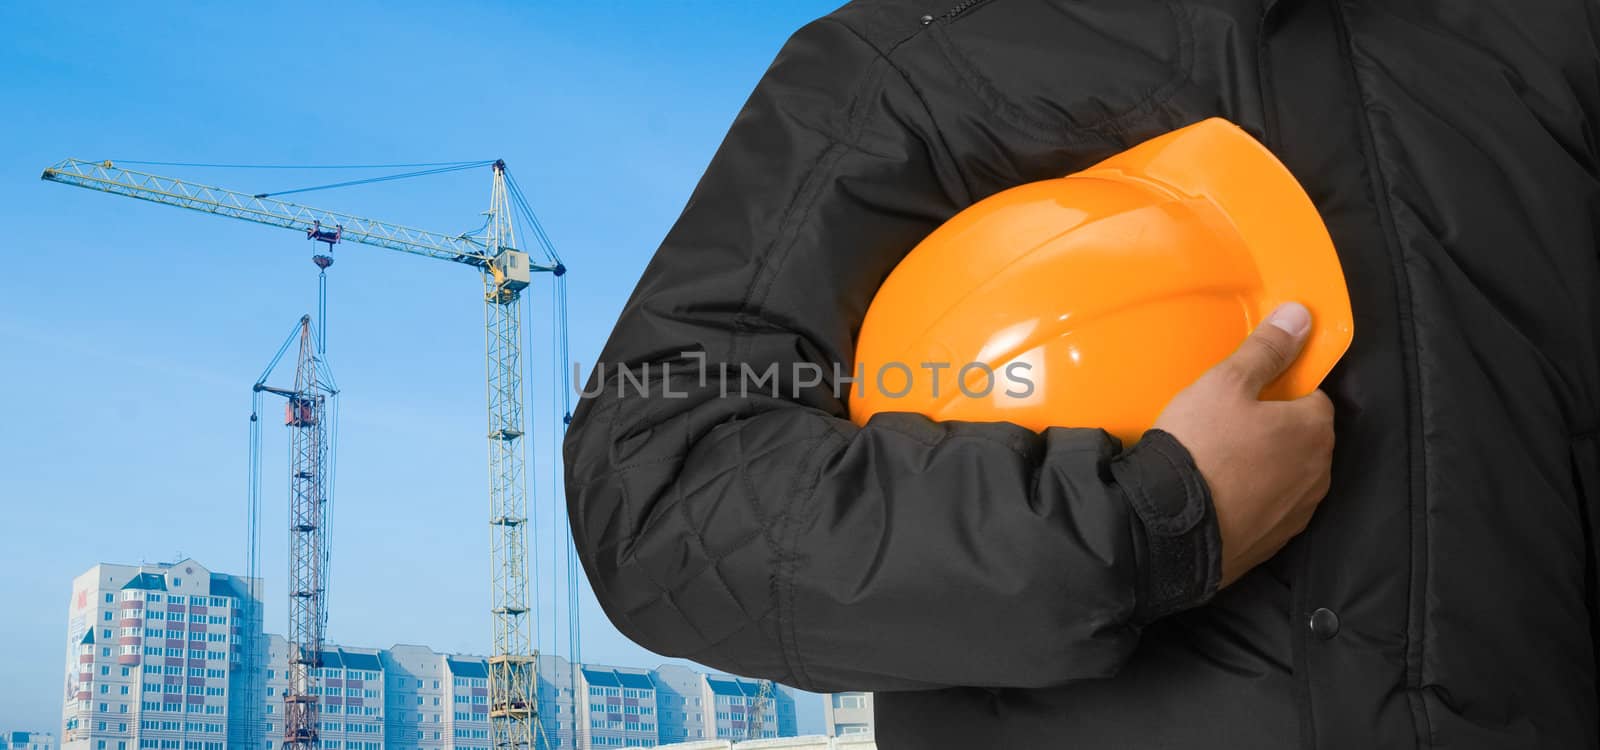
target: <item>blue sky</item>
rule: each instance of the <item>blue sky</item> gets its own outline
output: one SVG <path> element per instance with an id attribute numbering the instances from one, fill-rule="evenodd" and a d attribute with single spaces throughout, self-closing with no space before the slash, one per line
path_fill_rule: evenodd
<path id="1" fill-rule="evenodd" d="M 506 158 L 569 267 L 573 358 L 591 363 L 639 274 L 677 214 L 745 97 L 788 34 L 837 2 L 563 0 L 550 2 L 155 4 L 0 3 L 0 393 L 0 505 L 3 515 L 0 639 L 0 728 L 58 731 L 69 580 L 96 562 L 155 562 L 189 555 L 219 570 L 242 571 L 249 388 L 295 320 L 315 304 L 315 272 L 306 240 L 284 231 L 42 182 L 41 169 L 64 157 L 222 163 L 350 164 Z M 355 645 L 426 644 L 438 649 L 484 653 L 489 641 L 481 298 L 478 278 L 465 267 L 358 245 L 341 245 L 330 273 L 329 354 L 343 391 L 329 637 Z M 480 171 L 297 196 L 304 203 L 449 232 L 475 228 L 488 201 L 489 172 Z M 265 435 L 266 506 L 263 565 L 268 581 L 268 628 L 281 633 L 285 538 L 284 429 L 269 420 Z M 645 666 L 662 661 L 618 635 L 584 591 L 584 659 Z M 330 182 L 328 173 L 149 168 L 154 171 L 254 192 Z M 535 413 L 540 554 L 551 553 L 549 372 L 540 364 Z M 801 704 L 802 730 L 820 730 L 820 702 Z M 550 650 L 551 586 L 546 581 L 540 644 Z"/>

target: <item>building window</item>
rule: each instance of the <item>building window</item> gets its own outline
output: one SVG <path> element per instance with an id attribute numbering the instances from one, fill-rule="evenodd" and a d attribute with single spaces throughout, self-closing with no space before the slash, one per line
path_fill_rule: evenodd
<path id="1" fill-rule="evenodd" d="M 833 696 L 834 707 L 842 709 L 855 709 L 864 708 L 865 704 L 865 696 L 858 694 L 837 694 Z"/>

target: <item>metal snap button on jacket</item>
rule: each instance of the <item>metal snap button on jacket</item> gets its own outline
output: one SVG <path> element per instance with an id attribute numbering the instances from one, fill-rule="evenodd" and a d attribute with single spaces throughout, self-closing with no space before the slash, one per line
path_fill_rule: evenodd
<path id="1" fill-rule="evenodd" d="M 1326 608 L 1318 608 L 1311 615 L 1309 619 L 1309 626 L 1313 634 L 1320 639 L 1325 640 L 1330 639 L 1338 633 L 1340 628 L 1340 621 L 1336 613 Z"/>

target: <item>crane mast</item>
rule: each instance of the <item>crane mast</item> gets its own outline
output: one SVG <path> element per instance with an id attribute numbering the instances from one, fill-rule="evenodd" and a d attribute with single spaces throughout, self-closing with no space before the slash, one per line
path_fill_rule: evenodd
<path id="1" fill-rule="evenodd" d="M 253 498 L 259 483 L 259 423 L 263 395 L 269 394 L 284 398 L 284 424 L 289 430 L 289 540 L 288 573 L 289 620 L 287 633 L 286 686 L 283 692 L 283 747 L 292 750 L 313 750 L 318 747 L 319 733 L 321 655 L 326 634 L 329 549 L 327 531 L 333 493 L 331 468 L 334 448 L 329 426 L 337 422 L 335 405 L 339 392 L 323 356 L 322 338 L 309 315 L 302 317 L 252 388 L 254 401 L 251 418 L 251 484 Z M 267 384 L 281 359 L 298 342 L 292 387 L 278 387 Z M 246 693 L 254 697 L 258 665 L 254 654 L 241 661 L 252 677 Z M 250 742 L 259 742 L 252 727 Z M 246 707 L 255 722 L 254 707 Z"/>
<path id="2" fill-rule="evenodd" d="M 773 686 L 771 680 L 760 680 L 757 694 L 747 701 L 746 712 L 746 740 L 757 740 L 764 738 L 764 713 L 767 707 L 772 701 L 772 694 Z"/>
<path id="3" fill-rule="evenodd" d="M 289 585 L 288 684 L 284 691 L 284 747 L 290 750 L 314 750 L 318 745 L 319 695 L 317 670 L 320 666 L 327 619 L 326 584 L 327 466 L 329 450 L 326 413 L 332 390 L 320 377 L 309 317 L 301 318 L 299 344 L 293 391 L 286 393 L 265 387 L 261 388 L 286 396 L 285 423 L 290 429 Z"/>
<path id="4" fill-rule="evenodd" d="M 508 192 L 522 200 L 502 161 L 494 161 L 489 217 L 483 232 L 449 235 L 292 203 L 263 194 L 251 194 L 117 167 L 114 163 L 67 159 L 44 170 L 42 179 L 157 203 L 304 232 L 309 239 L 354 242 L 476 267 L 482 275 L 485 302 L 487 431 L 493 650 L 488 660 L 491 733 L 496 750 L 530 750 L 549 746 L 536 703 L 537 661 L 529 604 L 528 518 L 523 379 L 522 294 L 533 272 L 566 273 L 529 212 L 550 263 L 535 262 L 516 243 Z M 299 552 L 291 548 L 291 609 L 292 653 L 309 675 L 314 675 L 326 614 L 320 598 L 320 576 L 325 569 L 325 541 L 308 531 Z M 284 746 L 310 748 L 316 745 L 316 705 L 310 679 L 290 684 L 304 710 L 285 720 Z M 303 439 L 294 453 L 298 465 L 315 475 L 318 446 L 326 446 L 311 425 L 291 425 Z M 295 483 L 294 502 L 307 511 L 294 522 L 316 527 L 320 508 L 314 481 Z M 301 401 L 315 417 L 318 400 Z"/>
<path id="5" fill-rule="evenodd" d="M 326 471 L 328 448 L 325 413 L 328 393 L 319 380 L 308 319 L 302 318 L 294 394 L 288 397 L 285 422 L 291 429 L 289 592 L 290 601 L 289 654 L 289 681 L 285 696 L 285 745 L 292 750 L 314 750 L 317 746 L 319 692 L 311 690 L 317 680 L 327 619 L 325 564 L 327 551 L 325 534 L 327 498 Z"/>
<path id="6" fill-rule="evenodd" d="M 521 292 L 530 282 L 526 256 L 520 253 L 498 252 L 484 276 L 487 380 L 489 501 L 494 651 L 488 661 L 491 732 L 495 748 L 533 748 L 542 733 L 536 702 L 536 663 L 528 605 L 527 506 L 525 469 L 521 332 Z M 489 248 L 515 248 L 516 244 L 507 197 L 503 162 L 496 162 L 486 234 Z"/>

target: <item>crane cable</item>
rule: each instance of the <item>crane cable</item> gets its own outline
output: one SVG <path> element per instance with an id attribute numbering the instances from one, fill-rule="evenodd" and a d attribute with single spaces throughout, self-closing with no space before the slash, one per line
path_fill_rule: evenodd
<path id="1" fill-rule="evenodd" d="M 322 579 L 324 602 L 331 602 L 331 589 L 333 578 L 331 571 L 331 549 L 336 536 L 332 531 L 337 484 L 336 474 L 339 439 L 339 412 L 340 392 L 325 352 L 318 352 L 312 357 L 317 381 L 312 388 L 326 393 L 324 400 L 325 406 L 323 417 L 328 421 L 325 454 L 326 459 L 322 519 L 323 528 L 322 559 Z M 316 340 L 325 341 L 326 333 L 325 325 L 319 329 L 317 320 L 311 323 Z M 322 621 L 320 625 L 322 632 L 326 634 L 327 621 L 331 608 L 325 604 L 321 609 Z"/>
<path id="2" fill-rule="evenodd" d="M 571 393 L 564 385 L 570 360 L 565 267 L 516 178 L 507 169 L 504 173 L 509 193 L 516 208 L 533 233 L 547 261 L 554 265 L 552 302 L 554 386 L 560 397 L 552 400 L 560 411 L 554 418 L 563 434 L 572 417 Z M 565 587 L 567 596 L 568 661 L 575 670 L 582 657 L 581 638 L 581 616 L 579 606 L 581 580 L 573 538 L 570 533 L 563 533 L 570 525 L 563 499 L 561 470 L 562 460 L 560 440 L 552 440 L 552 493 L 552 536 L 564 536 L 564 545 L 553 538 L 552 543 L 558 548 L 564 548 Z M 552 621 L 552 646 L 558 646 L 558 634 Z"/>
<path id="3" fill-rule="evenodd" d="M 493 164 L 493 160 L 484 162 L 471 162 L 457 165 L 360 179 L 307 187 L 259 193 L 251 196 L 255 198 L 263 198 L 382 182 L 439 174 L 477 168 Z"/>
<path id="4" fill-rule="evenodd" d="M 132 164 L 150 166 L 173 166 L 199 168 L 258 169 L 306 170 L 343 169 L 378 169 L 401 168 L 436 167 L 491 164 L 494 160 L 479 160 L 444 162 L 373 164 L 318 165 L 271 164 L 235 164 L 129 160 L 117 159 L 109 161 L 120 164 Z"/>
<path id="5" fill-rule="evenodd" d="M 564 537 L 568 632 L 568 662 L 577 665 L 582 657 L 580 600 L 581 578 L 566 504 L 563 500 L 562 473 L 558 470 L 552 472 L 553 493 L 559 518 L 554 522 L 553 534 L 560 534 Z M 555 331 L 555 352 L 553 359 L 556 371 L 553 385 L 560 394 L 559 430 L 563 435 L 572 418 L 572 391 L 565 386 L 566 372 L 571 369 L 568 333 L 568 313 L 566 275 L 554 276 L 554 292 L 552 296 Z M 555 440 L 552 449 L 554 466 L 562 467 L 561 441 Z"/>
<path id="6" fill-rule="evenodd" d="M 554 419 L 559 425 L 559 433 L 564 433 L 572 418 L 571 392 L 564 386 L 570 359 L 565 268 L 559 255 L 521 187 L 508 169 L 504 173 L 509 195 L 518 212 L 531 230 L 547 261 L 554 266 L 552 302 L 554 387 L 560 396 L 552 402 L 559 409 Z M 561 469 L 562 463 L 561 440 L 554 439 L 551 446 L 552 460 L 551 482 L 552 492 L 552 560 L 556 559 L 554 549 L 565 549 L 563 564 L 567 599 L 568 659 L 570 668 L 576 670 L 582 659 L 580 597 L 581 577 L 573 539 L 570 533 L 563 533 L 571 526 L 563 499 Z M 552 621 L 551 647 L 559 647 L 559 635 L 556 622 Z M 554 538 L 558 535 L 564 537 L 564 544 Z"/>
<path id="7" fill-rule="evenodd" d="M 558 266 L 562 266 L 561 260 L 538 218 L 531 208 L 522 190 L 512 174 L 506 169 L 505 174 L 507 185 L 514 203 L 524 219 L 532 229 L 548 261 Z"/>
<path id="8" fill-rule="evenodd" d="M 262 399 L 261 392 L 253 389 L 251 414 L 249 419 L 246 539 L 247 557 L 247 578 L 248 598 L 243 607 L 249 632 L 259 632 L 264 620 L 262 613 L 264 594 L 260 576 L 260 518 L 261 514 L 260 459 L 260 426 L 259 415 Z M 245 657 L 247 710 L 245 716 L 247 738 L 254 739 L 256 730 L 263 719 L 257 714 L 263 698 L 257 692 L 257 681 L 260 671 L 258 648 L 260 644 L 253 644 Z"/>
<path id="9" fill-rule="evenodd" d="M 263 392 L 260 388 L 286 353 L 298 330 L 298 323 L 275 354 L 252 388 L 252 408 L 249 420 L 248 459 L 247 516 L 246 523 L 247 575 L 250 597 L 246 610 L 249 626 L 257 631 L 263 623 L 264 591 L 262 586 L 260 566 L 261 478 L 261 448 L 260 415 L 263 404 Z M 258 650 L 253 647 L 249 653 L 247 694 L 255 699 L 258 673 L 261 668 Z M 257 725 L 264 720 L 253 711 L 247 717 L 248 724 Z M 259 705 L 259 700 L 255 700 L 253 705 Z"/>
<path id="10" fill-rule="evenodd" d="M 536 438 L 537 430 L 528 429 L 525 459 L 531 496 L 527 516 L 535 524 L 528 534 L 531 554 L 535 566 L 541 565 L 537 524 L 538 512 L 538 484 L 535 466 L 538 448 Z M 539 652 L 538 645 L 541 636 L 542 604 L 540 581 L 542 577 L 535 568 L 532 577 L 534 619 L 532 623 L 535 653 Z M 532 376 L 533 326 L 525 326 L 525 350 L 530 356 L 525 356 L 530 397 L 534 380 Z M 533 750 L 550 750 L 550 737 L 543 721 L 536 723 L 537 732 L 533 739 Z M 529 320 L 532 305 L 525 294 L 519 301 L 523 321 Z M 552 607 L 555 607 L 554 572 L 552 564 L 551 576 L 552 584 Z M 532 687 L 534 704 L 538 705 L 538 689 L 536 684 Z M 530 407 L 526 416 L 530 423 L 535 418 Z M 533 668 L 537 674 L 538 666 L 536 661 Z M 552 446 L 560 442 L 552 439 Z M 552 639 L 551 648 L 556 645 Z M 555 467 L 550 474 L 555 475 Z"/>
<path id="11" fill-rule="evenodd" d="M 560 397 L 552 400 L 559 410 L 555 418 L 563 435 L 572 418 L 571 392 L 564 386 L 570 359 L 565 266 L 515 177 L 507 169 L 504 173 L 508 191 L 517 210 L 532 232 L 548 262 L 554 266 L 552 301 L 554 386 Z M 571 527 L 562 491 L 562 471 L 561 439 L 552 440 L 552 468 L 551 475 L 552 497 L 552 536 L 563 535 L 564 559 L 568 639 L 567 658 L 575 685 L 582 658 L 580 598 L 581 580 L 579 564 L 572 535 L 565 531 Z M 552 647 L 559 647 L 559 637 L 552 622 Z"/>

